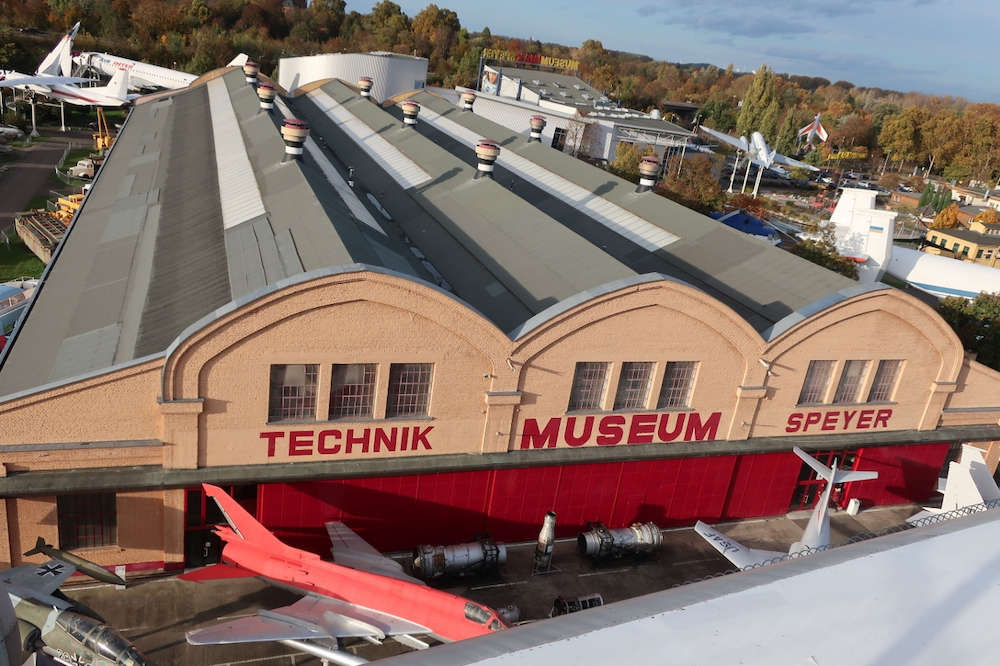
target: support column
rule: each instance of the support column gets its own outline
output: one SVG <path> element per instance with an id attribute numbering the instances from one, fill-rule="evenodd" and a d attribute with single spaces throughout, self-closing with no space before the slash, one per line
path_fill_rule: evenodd
<path id="1" fill-rule="evenodd" d="M 928 399 L 917 430 L 932 430 L 937 428 L 945 405 L 951 393 L 955 392 L 958 387 L 958 382 L 947 382 L 933 381 L 931 387 Z"/>
<path id="2" fill-rule="evenodd" d="M 505 452 L 509 450 L 514 433 L 514 426 L 517 406 L 521 403 L 522 395 L 521 391 L 486 391 L 485 396 L 485 419 L 481 453 Z"/>
<path id="3" fill-rule="evenodd" d="M 761 402 L 766 396 L 767 390 L 766 386 L 741 386 L 736 387 L 736 404 L 726 439 L 733 441 L 745 440 L 749 438 L 758 408 Z"/>
<path id="4" fill-rule="evenodd" d="M 12 547 L 10 529 L 9 531 L 8 512 L 16 511 L 16 503 L 14 499 L 10 498 L 0 501 L 0 570 L 9 569 L 13 564 L 11 556 Z"/>
<path id="5" fill-rule="evenodd" d="M 65 119 L 65 111 L 64 102 L 60 100 L 60 107 L 61 123 L 60 132 L 66 132 Z"/>
<path id="6" fill-rule="evenodd" d="M 204 407 L 204 401 L 200 398 L 174 401 L 160 402 L 161 422 L 161 438 L 165 446 L 163 468 L 182 468 L 193 469 L 198 467 L 199 439 L 199 417 Z"/>
<path id="7" fill-rule="evenodd" d="M 31 113 L 32 127 L 30 135 L 32 137 L 38 137 L 39 135 L 37 131 L 36 124 L 36 115 L 35 102 L 33 97 L 30 103 L 31 109 Z"/>
<path id="8" fill-rule="evenodd" d="M 186 491 L 183 489 L 163 490 L 163 560 L 166 569 L 172 564 L 183 563 L 185 558 L 184 546 L 185 528 L 185 497 Z"/>

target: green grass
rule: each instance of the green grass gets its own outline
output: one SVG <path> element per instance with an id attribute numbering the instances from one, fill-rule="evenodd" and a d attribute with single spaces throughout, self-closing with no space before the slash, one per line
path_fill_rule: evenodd
<path id="1" fill-rule="evenodd" d="M 45 209 L 47 202 L 49 199 L 49 195 L 37 195 L 31 199 L 23 210 Z"/>
<path id="2" fill-rule="evenodd" d="M 900 289 L 904 289 L 908 287 L 908 283 L 893 276 L 886 272 L 880 279 L 884 283 L 889 285 Z"/>
<path id="3" fill-rule="evenodd" d="M 7 235 L 11 236 L 9 246 L 0 241 L 0 282 L 13 280 L 23 277 L 39 277 L 44 269 L 44 265 L 24 244 L 11 228 Z"/>
<path id="4" fill-rule="evenodd" d="M 76 165 L 78 161 L 87 158 L 94 150 L 90 147 L 82 147 L 70 151 L 60 167 L 60 169 L 64 171 Z"/>

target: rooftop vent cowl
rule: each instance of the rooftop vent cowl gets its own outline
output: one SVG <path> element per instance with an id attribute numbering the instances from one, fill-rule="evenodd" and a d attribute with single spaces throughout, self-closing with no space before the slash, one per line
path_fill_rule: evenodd
<path id="1" fill-rule="evenodd" d="M 276 95 L 276 90 L 273 84 L 267 81 L 261 81 L 256 89 L 260 104 L 260 109 L 267 111 L 274 109 L 274 99 Z"/>
<path id="2" fill-rule="evenodd" d="M 360 90 L 361 97 L 366 98 L 370 98 L 371 92 L 373 85 L 373 78 L 366 76 L 359 78 L 358 82 L 358 86 Z"/>
<path id="3" fill-rule="evenodd" d="M 660 165 L 658 158 L 654 156 L 643 156 L 639 164 L 639 168 L 640 178 L 639 185 L 635 192 L 639 193 L 649 191 L 655 184 Z"/>
<path id="4" fill-rule="evenodd" d="M 493 175 L 494 165 L 500 153 L 500 147 L 496 142 L 488 139 L 481 139 L 478 143 L 475 149 L 478 161 L 477 170 L 474 179 L 485 178 L 494 179 Z"/>
<path id="5" fill-rule="evenodd" d="M 248 60 L 243 66 L 243 70 L 246 82 L 253 85 L 257 83 L 259 71 L 260 68 L 258 63 Z"/>
<path id="6" fill-rule="evenodd" d="M 539 115 L 534 115 L 529 119 L 530 133 L 529 141 L 541 142 L 542 131 L 543 131 L 546 125 L 546 121 L 544 117 Z"/>
<path id="7" fill-rule="evenodd" d="M 417 117 L 420 111 L 420 105 L 411 101 L 405 101 L 401 104 L 403 115 L 403 119 L 404 127 L 414 127 L 417 123 Z"/>
<path id="8" fill-rule="evenodd" d="M 473 111 L 473 105 L 476 99 L 476 94 L 470 91 L 466 91 L 461 94 L 461 102 L 463 111 Z"/>
<path id="9" fill-rule="evenodd" d="M 301 161 L 303 153 L 303 145 L 309 134 L 309 124 L 305 121 L 294 118 L 287 118 L 282 123 L 281 128 L 281 132 L 285 145 L 285 152 L 282 162 L 290 160 L 296 160 Z"/>

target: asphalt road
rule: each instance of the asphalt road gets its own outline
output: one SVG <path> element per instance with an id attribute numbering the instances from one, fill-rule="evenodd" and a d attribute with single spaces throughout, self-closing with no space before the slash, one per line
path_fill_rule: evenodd
<path id="1" fill-rule="evenodd" d="M 21 159 L 7 163 L 7 169 L 0 177 L 0 232 L 13 224 L 15 213 L 25 209 L 29 201 L 37 195 L 46 194 L 55 187 L 50 178 L 54 168 L 58 163 L 67 144 L 72 141 L 77 148 L 90 144 L 91 138 L 89 133 L 76 131 L 40 139 L 30 147 L 14 149 Z"/>

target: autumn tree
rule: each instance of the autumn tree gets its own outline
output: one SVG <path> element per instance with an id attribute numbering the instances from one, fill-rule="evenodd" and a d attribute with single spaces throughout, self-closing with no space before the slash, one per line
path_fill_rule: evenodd
<path id="1" fill-rule="evenodd" d="M 738 193 L 731 198 L 727 204 L 727 208 L 742 210 L 762 220 L 769 220 L 770 216 L 767 200 L 761 197 L 754 197 L 751 195 L 743 193 Z"/>
<path id="2" fill-rule="evenodd" d="M 878 138 L 878 145 L 888 154 L 899 161 L 918 159 L 923 152 L 923 140 L 921 130 L 927 116 L 926 112 L 921 108 L 911 107 L 905 109 L 900 113 L 885 120 Z"/>
<path id="3" fill-rule="evenodd" d="M 655 188 L 658 193 L 674 201 L 699 212 L 706 213 L 721 210 L 725 196 L 713 169 L 713 161 L 706 155 L 700 154 L 682 160 L 679 155 L 670 158 L 667 167 L 667 176 Z"/>
<path id="4" fill-rule="evenodd" d="M 1000 215 L 998 215 L 997 210 L 993 208 L 986 208 L 978 213 L 973 219 L 973 221 L 989 225 L 994 225 L 1000 223 Z"/>
<path id="5" fill-rule="evenodd" d="M 430 4 L 413 18 L 411 28 L 417 53 L 429 59 L 429 71 L 434 72 L 436 80 L 442 80 L 448 67 L 447 59 L 456 46 L 461 28 L 458 16 L 454 11 L 440 8 L 434 4 Z"/>
<path id="6" fill-rule="evenodd" d="M 960 117 L 958 113 L 948 110 L 939 110 L 926 118 L 920 128 L 924 151 L 929 154 L 931 159 L 927 170 L 928 176 L 932 173 L 936 161 L 940 167 L 950 161 L 958 152 L 963 141 Z"/>
<path id="7" fill-rule="evenodd" d="M 610 162 L 609 167 L 613 172 L 622 177 L 633 181 L 637 181 L 639 176 L 639 162 L 643 156 L 655 154 L 655 151 L 652 146 L 643 146 L 628 142 L 619 142 L 616 147 L 614 159 Z"/>
<path id="8" fill-rule="evenodd" d="M 942 229 L 956 228 L 959 224 L 959 206 L 955 203 L 953 203 L 942 209 L 934 218 L 928 226 L 931 228 Z"/>

